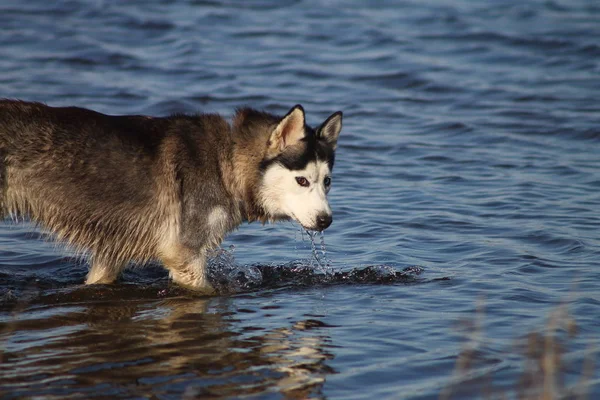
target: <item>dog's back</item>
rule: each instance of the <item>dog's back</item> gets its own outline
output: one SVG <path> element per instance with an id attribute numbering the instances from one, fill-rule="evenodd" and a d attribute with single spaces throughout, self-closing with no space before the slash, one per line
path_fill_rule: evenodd
<path id="1" fill-rule="evenodd" d="M 156 206 L 158 196 L 175 189 L 164 185 L 170 180 L 164 178 L 170 166 L 156 161 L 163 157 L 167 120 L 137 116 L 109 116 L 79 108 L 53 108 L 40 104 L 15 101 L 1 101 L 0 106 L 0 169 L 2 176 L 2 210 L 4 214 L 26 214 L 53 231 L 61 238 L 82 249 L 92 249 L 95 253 L 112 260 L 139 259 L 151 258 L 156 239 L 148 224 L 156 224 L 160 217 L 161 208 Z"/>

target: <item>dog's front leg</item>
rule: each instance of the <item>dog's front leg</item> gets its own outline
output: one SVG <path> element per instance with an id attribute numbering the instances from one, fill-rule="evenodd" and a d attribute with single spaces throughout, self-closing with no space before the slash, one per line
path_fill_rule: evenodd
<path id="1" fill-rule="evenodd" d="M 170 254 L 162 257 L 163 264 L 170 271 L 170 276 L 174 282 L 187 288 L 207 294 L 214 294 L 215 290 L 209 282 L 207 274 L 207 261 L 206 252 L 203 248 L 199 251 L 194 251 L 183 246 L 176 246 L 176 249 L 171 249 Z"/>
<path id="2" fill-rule="evenodd" d="M 179 268 L 170 268 L 170 276 L 174 282 L 182 286 L 207 294 L 214 294 L 215 290 L 209 282 L 207 274 L 207 262 L 205 254 L 200 254 L 195 257 Z"/>
<path id="3" fill-rule="evenodd" d="M 108 284 L 112 283 L 116 280 L 126 264 L 123 262 L 103 259 L 95 255 L 92 259 L 91 267 L 86 279 L 86 284 Z"/>

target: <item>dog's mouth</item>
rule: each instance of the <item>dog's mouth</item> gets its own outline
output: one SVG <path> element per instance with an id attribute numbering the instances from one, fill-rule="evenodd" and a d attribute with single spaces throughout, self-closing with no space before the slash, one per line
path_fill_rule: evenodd
<path id="1" fill-rule="evenodd" d="M 297 218 L 292 212 L 291 217 L 291 218 L 300 224 L 305 230 L 310 231 L 314 231 L 321 232 L 328 228 L 331 223 L 330 221 L 328 224 L 319 226 L 319 223 L 315 223 L 314 225 L 306 225 L 301 222 L 299 218 Z"/>
<path id="2" fill-rule="evenodd" d="M 313 231 L 320 232 L 324 230 L 325 229 L 321 229 L 315 226 L 310 226 L 310 227 L 302 225 L 303 228 L 308 231 Z"/>
<path id="3" fill-rule="evenodd" d="M 294 213 L 290 213 L 289 219 L 290 218 L 292 219 L 301 225 L 303 229 L 307 230 L 308 231 L 313 231 L 317 230 L 312 226 L 308 226 L 302 223 L 301 221 Z"/>

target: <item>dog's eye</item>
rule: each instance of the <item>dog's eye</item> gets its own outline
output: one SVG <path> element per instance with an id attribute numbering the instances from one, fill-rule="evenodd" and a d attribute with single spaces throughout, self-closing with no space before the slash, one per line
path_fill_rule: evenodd
<path id="1" fill-rule="evenodd" d="M 331 178 L 329 177 L 325 177 L 324 180 L 324 184 L 327 188 L 328 187 L 331 185 Z"/>
<path id="2" fill-rule="evenodd" d="M 309 182 L 306 178 L 302 177 L 297 177 L 295 178 L 298 184 L 303 187 L 307 187 L 309 186 Z"/>

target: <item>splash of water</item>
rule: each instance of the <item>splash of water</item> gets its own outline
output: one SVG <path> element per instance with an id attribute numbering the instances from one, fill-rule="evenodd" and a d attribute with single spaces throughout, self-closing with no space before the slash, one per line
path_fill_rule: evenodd
<path id="1" fill-rule="evenodd" d="M 317 232 L 305 231 L 311 242 L 312 260 L 297 260 L 281 265 L 236 265 L 233 245 L 227 249 L 221 248 L 216 249 L 209 254 L 208 270 L 211 281 L 220 293 L 236 293 L 252 291 L 261 288 L 272 288 L 348 284 L 384 284 L 413 283 L 419 281 L 423 268 L 417 266 L 409 267 L 399 270 L 391 265 L 374 265 L 346 270 L 334 270 L 327 254 L 327 250 L 323 233 L 317 239 Z"/>
<path id="2" fill-rule="evenodd" d="M 235 248 L 232 244 L 228 249 L 218 248 L 212 251 L 208 256 L 209 274 L 219 290 L 230 292 L 237 292 L 249 290 L 259 287 L 263 281 L 262 274 L 259 269 L 254 266 L 238 266 L 235 261 L 234 252 Z"/>

